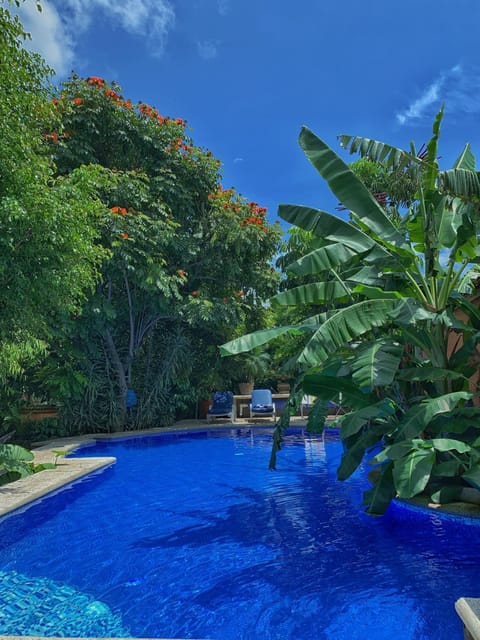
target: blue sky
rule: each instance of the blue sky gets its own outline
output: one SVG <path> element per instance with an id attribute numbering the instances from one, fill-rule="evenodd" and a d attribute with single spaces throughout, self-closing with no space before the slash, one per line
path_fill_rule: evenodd
<path id="1" fill-rule="evenodd" d="M 135 0 L 42 0 L 43 13 L 36 12 L 34 0 L 26 0 L 21 10 L 21 19 L 33 36 L 32 47 L 41 53 L 55 70 L 58 83 L 73 70 L 81 76 L 98 76 L 120 83 L 124 96 L 154 105 L 162 114 L 187 119 L 195 143 L 210 149 L 223 162 L 223 186 L 234 186 L 246 197 L 268 207 L 270 221 L 275 222 L 279 203 L 305 204 L 334 212 L 337 201 L 298 148 L 297 138 L 301 125 L 305 124 L 349 161 L 354 160 L 341 152 L 336 138 L 338 134 L 362 135 L 407 148 L 411 139 L 419 146 L 430 138 L 432 119 L 444 101 L 446 110 L 440 146 L 440 164 L 448 169 L 467 141 L 472 143 L 473 152 L 480 156 L 480 49 L 478 42 L 480 7 L 478 0 L 370 0 L 366 3 L 352 0 Z"/>

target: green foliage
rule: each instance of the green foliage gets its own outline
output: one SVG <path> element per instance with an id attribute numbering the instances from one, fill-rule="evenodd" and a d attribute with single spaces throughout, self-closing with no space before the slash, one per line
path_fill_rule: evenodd
<path id="1" fill-rule="evenodd" d="M 260 327 L 268 314 L 262 302 L 276 290 L 278 277 L 270 262 L 280 242 L 280 227 L 267 224 L 265 208 L 220 185 L 219 162 L 209 152 L 194 145 L 184 120 L 162 115 L 152 106 L 124 99 L 119 86 L 94 76 L 83 80 L 73 75 L 52 102 L 58 122 L 46 137 L 60 177 L 84 191 L 100 210 L 93 220 L 97 246 L 104 256 L 97 285 L 75 317 L 63 318 L 63 331 L 55 339 L 48 363 L 35 374 L 45 393 L 65 404 L 60 420 L 74 430 L 113 430 L 171 424 L 177 413 L 190 412 L 211 371 L 224 376 L 224 385 L 231 383 L 232 375 L 219 359 L 218 344 L 246 329 Z M 125 403 L 127 388 L 135 388 L 140 402 L 128 416 Z"/>
<path id="2" fill-rule="evenodd" d="M 55 463 L 45 463 L 38 465 L 33 464 L 34 457 L 32 453 L 26 449 L 20 446 L 12 444 L 0 444 L 0 486 L 18 479 L 26 477 L 42 470 L 55 468 Z"/>
<path id="3" fill-rule="evenodd" d="M 300 206 L 281 205 L 279 215 L 303 230 L 302 242 L 295 245 L 294 263 L 285 270 L 293 275 L 293 288 L 288 287 L 273 300 L 277 304 L 316 313 L 289 325 L 249 334 L 222 347 L 223 353 L 237 354 L 264 344 L 280 335 L 304 336 L 296 355 L 303 390 L 323 401 L 340 401 L 351 410 L 342 419 L 340 434 L 345 449 L 338 472 L 340 480 L 349 477 L 373 450 L 381 452 L 371 460 L 377 467 L 371 475 L 373 486 L 364 496 L 367 513 L 382 514 L 393 496 L 411 497 L 432 487 L 438 493 L 440 487 L 453 481 L 479 487 L 479 394 L 474 377 L 474 355 L 479 341 L 479 314 L 477 305 L 468 300 L 477 277 L 479 220 L 478 203 L 480 195 L 472 152 L 467 144 L 451 172 L 440 171 L 437 160 L 439 134 L 443 110 L 433 124 L 433 136 L 422 153 L 401 150 L 375 141 L 342 136 L 342 146 L 364 156 L 360 166 L 350 167 L 305 126 L 300 133 L 300 144 L 308 158 L 349 212 L 348 221 L 323 211 Z M 390 178 L 406 177 L 412 198 L 395 198 L 386 203 L 374 197 L 358 175 L 363 175 L 372 190 L 381 178 L 391 190 Z M 279 448 L 286 421 L 278 424 L 271 464 Z M 404 204 L 408 200 L 409 207 L 404 213 L 394 206 L 395 201 Z M 322 429 L 324 417 L 321 413 L 315 428 Z"/>
<path id="4" fill-rule="evenodd" d="M 21 23 L 0 6 L 0 119 L 2 126 L 0 147 L 0 384 L 6 385 L 44 354 L 53 327 L 62 314 L 77 312 L 87 289 L 92 286 L 98 264 L 98 254 L 93 242 L 95 235 L 92 220 L 98 210 L 72 180 L 53 180 L 53 166 L 48 158 L 46 133 L 56 118 L 49 100 L 48 82 L 51 72 L 38 55 L 27 52 L 22 46 L 25 35 Z"/>

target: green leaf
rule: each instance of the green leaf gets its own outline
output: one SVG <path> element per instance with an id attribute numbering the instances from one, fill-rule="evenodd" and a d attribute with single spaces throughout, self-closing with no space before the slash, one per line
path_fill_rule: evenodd
<path id="1" fill-rule="evenodd" d="M 375 241 L 352 224 L 327 212 L 304 206 L 281 204 L 278 209 L 278 215 L 283 219 L 291 224 L 310 232 L 323 239 L 341 243 L 352 250 L 362 253 L 371 249 L 376 245 Z"/>
<path id="2" fill-rule="evenodd" d="M 377 421 L 389 416 L 392 416 L 395 412 L 395 404 L 388 398 L 384 398 L 378 402 L 369 406 L 351 412 L 344 417 L 342 421 L 342 427 L 340 433 L 342 440 L 344 440 L 359 432 L 372 419 Z"/>
<path id="3" fill-rule="evenodd" d="M 375 328 L 390 323 L 390 315 L 396 308 L 399 303 L 394 300 L 368 300 L 353 304 L 348 307 L 336 310 L 320 327 L 309 341 L 299 357 L 299 362 L 312 366 L 319 365 L 326 360 L 328 356 L 347 343 L 361 336 Z"/>
<path id="4" fill-rule="evenodd" d="M 391 384 L 397 372 L 403 353 L 403 346 L 390 340 L 379 340 L 365 345 L 361 345 L 356 352 L 356 357 L 352 365 L 352 379 L 362 389 L 366 388 L 371 389 L 375 387 L 387 386 Z"/>
<path id="5" fill-rule="evenodd" d="M 431 499 L 433 503 L 440 504 L 447 504 L 453 502 L 459 501 L 461 497 L 461 493 L 462 489 L 460 486 L 445 486 L 431 494 Z"/>
<path id="6" fill-rule="evenodd" d="M 339 402 L 342 397 L 349 408 L 355 408 L 367 406 L 371 403 L 371 396 L 360 391 L 349 379 L 316 373 L 306 374 L 302 383 L 302 387 L 305 393 L 315 396 L 326 401 L 331 400 Z"/>
<path id="7" fill-rule="evenodd" d="M 302 257 L 294 263 L 288 265 L 287 270 L 299 275 L 307 275 L 324 271 L 330 271 L 346 263 L 350 262 L 352 258 L 359 254 L 340 243 L 335 243 L 316 249 Z"/>
<path id="8" fill-rule="evenodd" d="M 406 456 L 395 461 L 393 465 L 393 478 L 398 495 L 402 498 L 409 498 L 422 492 L 425 488 L 430 477 L 432 468 L 435 461 L 435 452 L 432 450 L 421 449 L 412 451 Z"/>
<path id="9" fill-rule="evenodd" d="M 345 149 L 351 154 L 357 153 L 362 157 L 366 157 L 373 162 L 382 164 L 391 169 L 401 169 L 412 163 L 416 163 L 420 164 L 419 158 L 415 155 L 385 143 L 364 137 L 345 135 L 340 135 L 336 137 L 339 139 L 341 147 Z"/>
<path id="10" fill-rule="evenodd" d="M 12 444 L 0 444 L 0 464 L 7 464 L 13 462 L 29 462 L 33 461 L 34 457 L 32 452 L 20 446 Z"/>
<path id="11" fill-rule="evenodd" d="M 393 461 L 401 458 L 405 456 L 414 449 L 419 449 L 416 445 L 415 441 L 407 441 L 387 446 L 378 454 L 371 460 L 371 464 L 377 464 L 389 460 Z"/>
<path id="12" fill-rule="evenodd" d="M 449 438 L 435 438 L 430 441 L 436 450 L 442 452 L 447 452 L 453 450 L 457 451 L 459 453 L 466 453 L 471 450 L 471 446 L 464 442 L 455 439 Z"/>
<path id="13" fill-rule="evenodd" d="M 470 200 L 477 200 L 480 196 L 480 173 L 467 170 L 460 168 L 439 172 L 439 179 L 442 190 L 449 194 Z"/>
<path id="14" fill-rule="evenodd" d="M 453 477 L 457 476 L 460 466 L 460 462 L 457 460 L 448 460 L 434 465 L 432 472 L 432 475 L 436 476 L 445 477 Z"/>
<path id="15" fill-rule="evenodd" d="M 332 281 L 307 284 L 292 288 L 277 295 L 270 299 L 270 303 L 273 305 L 292 306 L 304 304 L 320 304 L 334 300 L 346 300 L 350 298 L 350 292 L 348 286 L 337 280 Z"/>
<path id="16" fill-rule="evenodd" d="M 465 480 L 469 484 L 475 488 L 480 490 L 480 463 L 475 465 L 462 475 L 463 480 Z"/>
<path id="17" fill-rule="evenodd" d="M 384 465 L 380 476 L 375 482 L 372 488 L 364 492 L 362 504 L 367 506 L 366 513 L 370 515 L 383 515 L 391 501 L 395 496 L 395 488 L 393 478 L 393 463 L 390 462 Z"/>
<path id="18" fill-rule="evenodd" d="M 427 428 L 431 420 L 439 414 L 445 413 L 449 413 L 454 410 L 461 401 L 470 399 L 471 394 L 466 392 L 455 392 L 435 398 L 422 401 L 422 403 L 411 408 L 405 413 L 399 424 L 397 432 L 396 442 L 404 440 L 409 440 L 417 436 Z"/>
<path id="19" fill-rule="evenodd" d="M 362 223 L 379 237 L 389 242 L 403 242 L 403 238 L 399 235 L 391 220 L 366 187 L 356 175 L 330 147 L 314 134 L 311 130 L 304 126 L 301 130 L 299 137 L 299 142 L 307 157 L 312 164 L 327 182 L 331 190 L 343 205 L 355 214 Z"/>
<path id="20" fill-rule="evenodd" d="M 219 348 L 222 356 L 235 355 L 250 350 L 267 343 L 272 340 L 287 333 L 297 333 L 306 329 L 312 331 L 315 327 L 304 324 L 302 325 L 291 325 L 270 329 L 260 330 L 250 334 L 245 335 L 223 344 Z"/>
<path id="21" fill-rule="evenodd" d="M 358 285 L 354 287 L 353 292 L 369 299 L 402 299 L 403 297 L 401 293 L 397 291 L 386 291 L 382 288 L 378 287 L 363 285 Z"/>
<path id="22" fill-rule="evenodd" d="M 472 152 L 470 143 L 467 143 L 459 156 L 456 160 L 453 167 L 455 169 L 463 169 L 471 171 L 475 171 L 475 158 Z"/>
<path id="23" fill-rule="evenodd" d="M 404 380 L 412 382 L 425 381 L 432 381 L 443 380 L 448 378 L 452 380 L 466 378 L 460 372 L 444 369 L 439 367 L 425 366 L 415 367 L 399 370 L 397 376 L 399 380 Z"/>
<path id="24" fill-rule="evenodd" d="M 342 457 L 341 462 L 337 470 L 337 476 L 339 480 L 344 480 L 351 476 L 361 463 L 364 457 L 366 450 L 378 443 L 382 435 L 382 429 L 375 425 L 373 425 L 364 433 L 359 436 L 354 436 L 348 441 L 343 441 L 346 448 Z"/>
<path id="25" fill-rule="evenodd" d="M 438 143 L 440 131 L 440 126 L 443 118 L 444 108 L 442 105 L 442 107 L 436 116 L 432 128 L 433 136 L 426 145 L 427 151 L 427 155 L 425 159 L 425 163 L 426 169 L 423 173 L 423 184 L 426 191 L 433 191 L 436 186 L 436 182 L 438 171 L 437 157 L 438 149 Z"/>

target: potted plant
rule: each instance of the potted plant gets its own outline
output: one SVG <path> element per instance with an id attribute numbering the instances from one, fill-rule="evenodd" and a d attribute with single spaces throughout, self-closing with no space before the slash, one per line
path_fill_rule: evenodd
<path id="1" fill-rule="evenodd" d="M 265 375 L 269 368 L 270 362 L 270 355 L 265 352 L 247 352 L 238 358 L 237 376 L 239 391 L 241 395 L 249 395 L 253 391 L 255 378 L 257 378 Z"/>
<path id="2" fill-rule="evenodd" d="M 290 384 L 287 377 L 285 373 L 280 373 L 278 377 L 277 388 L 278 393 L 290 393 Z"/>

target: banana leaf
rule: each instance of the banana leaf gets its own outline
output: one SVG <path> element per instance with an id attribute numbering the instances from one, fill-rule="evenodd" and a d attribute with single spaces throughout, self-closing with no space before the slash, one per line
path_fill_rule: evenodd
<path id="1" fill-rule="evenodd" d="M 400 498 L 409 498 L 419 494 L 424 490 L 429 480 L 433 466 L 435 462 L 435 453 L 433 449 L 415 449 L 404 457 L 394 461 L 393 466 L 393 478 L 396 490 Z"/>
<path id="2" fill-rule="evenodd" d="M 448 194 L 469 200 L 477 200 L 480 196 L 480 176 L 479 172 L 463 169 L 465 168 L 458 168 L 439 172 L 439 178 L 440 188 Z"/>
<path id="3" fill-rule="evenodd" d="M 397 308 L 399 301 L 393 300 L 367 300 L 352 305 L 346 308 L 339 309 L 325 321 L 308 342 L 299 357 L 299 362 L 312 366 L 322 364 L 330 355 L 345 344 L 354 340 L 375 328 L 389 323 L 392 312 Z"/>
<path id="4" fill-rule="evenodd" d="M 364 433 L 359 436 L 356 435 L 344 442 L 345 450 L 342 456 L 341 462 L 337 470 L 337 478 L 344 481 L 354 473 L 361 463 L 367 450 L 378 443 L 382 437 L 383 433 L 383 428 L 378 425 L 373 425 Z"/>
<path id="5" fill-rule="evenodd" d="M 317 249 L 303 256 L 298 260 L 288 265 L 287 270 L 298 275 L 308 275 L 325 271 L 330 271 L 350 261 L 359 254 L 340 243 L 334 243 Z"/>
<path id="6" fill-rule="evenodd" d="M 391 169 L 402 169 L 413 163 L 421 166 L 421 161 L 416 155 L 397 148 L 385 143 L 364 137 L 347 135 L 343 134 L 338 136 L 341 147 L 345 149 L 351 154 L 357 153 L 362 157 L 366 157 L 370 160 L 381 164 Z"/>
<path id="7" fill-rule="evenodd" d="M 467 143 L 459 156 L 456 160 L 454 164 L 453 169 L 464 169 L 470 171 L 475 171 L 475 158 L 471 150 L 470 143 Z"/>
<path id="8" fill-rule="evenodd" d="M 357 433 L 372 420 L 378 421 L 386 417 L 391 416 L 395 413 L 396 407 L 390 398 L 384 398 L 378 402 L 349 413 L 343 419 L 340 433 L 342 440 L 346 440 Z"/>
<path id="9" fill-rule="evenodd" d="M 422 401 L 419 405 L 415 405 L 407 411 L 401 419 L 399 423 L 395 440 L 397 442 L 414 438 L 424 431 L 429 425 L 432 419 L 439 414 L 452 412 L 461 401 L 465 401 L 471 398 L 473 394 L 461 391 L 447 394 L 434 398 Z"/>
<path id="10" fill-rule="evenodd" d="M 313 233 L 323 239 L 340 243 L 357 252 L 362 253 L 371 249 L 376 245 L 375 241 L 352 224 L 342 219 L 327 212 L 309 207 L 299 205 L 281 204 L 278 209 L 278 215 L 283 219 L 291 224 Z"/>
<path id="11" fill-rule="evenodd" d="M 351 366 L 352 370 L 352 380 L 362 389 L 366 388 L 371 389 L 375 387 L 384 387 L 390 385 L 395 377 L 403 355 L 403 346 L 392 340 L 379 340 L 365 345 L 360 345 L 356 353 L 356 357 Z"/>
<path id="12" fill-rule="evenodd" d="M 369 406 L 372 402 L 372 396 L 361 392 L 356 385 L 352 384 L 351 380 L 347 378 L 331 376 L 320 373 L 310 373 L 305 375 L 302 383 L 302 387 L 305 393 L 315 396 L 323 400 L 332 400 L 336 402 L 340 402 L 340 398 L 344 399 L 346 405 L 351 409 L 355 409 Z"/>
<path id="13" fill-rule="evenodd" d="M 462 475 L 463 480 L 464 480 L 470 485 L 477 489 L 480 489 L 480 463 L 475 465 Z"/>
<path id="14" fill-rule="evenodd" d="M 290 306 L 306 304 L 323 304 L 335 300 L 338 302 L 346 302 L 351 296 L 348 286 L 337 280 L 332 281 L 304 284 L 280 293 L 270 299 L 270 304 L 275 305 Z"/>
<path id="15" fill-rule="evenodd" d="M 219 348 L 222 356 L 236 355 L 251 350 L 287 333 L 295 335 L 299 335 L 305 332 L 309 332 L 317 330 L 319 325 L 325 320 L 325 314 L 320 314 L 307 319 L 297 325 L 286 325 L 286 326 L 260 330 L 240 337 L 223 344 Z"/>
<path id="16" fill-rule="evenodd" d="M 303 126 L 299 136 L 299 144 L 312 164 L 327 182 L 331 190 L 342 204 L 348 209 L 355 213 L 356 217 L 382 240 L 393 243 L 403 244 L 403 238 L 397 231 L 391 220 L 364 184 L 340 157 L 308 128 Z"/>
<path id="17" fill-rule="evenodd" d="M 365 511 L 370 515 L 383 515 L 391 501 L 395 496 L 395 488 L 393 478 L 393 463 L 389 462 L 382 466 L 381 475 L 375 482 L 372 488 L 364 492 L 362 505 L 367 507 Z"/>

